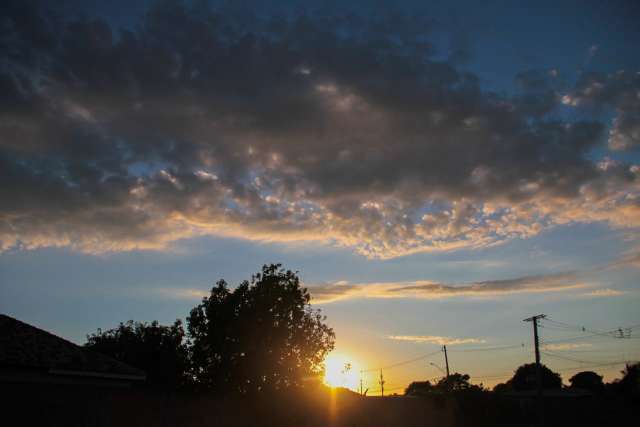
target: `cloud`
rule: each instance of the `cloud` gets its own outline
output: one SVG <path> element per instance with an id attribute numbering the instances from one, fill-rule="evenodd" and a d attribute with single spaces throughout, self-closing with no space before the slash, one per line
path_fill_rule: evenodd
<path id="1" fill-rule="evenodd" d="M 482 339 L 472 338 L 463 338 L 465 339 L 447 337 L 437 336 L 413 336 L 393 335 L 388 337 L 389 339 L 401 341 L 407 341 L 415 343 L 424 343 L 444 345 L 455 345 L 466 344 L 485 343 L 486 341 Z"/>
<path id="2" fill-rule="evenodd" d="M 605 128 L 599 120 L 567 121 L 552 115 L 561 100 L 555 73 L 527 71 L 517 77 L 521 91 L 512 96 L 483 92 L 477 76 L 435 56 L 428 42 L 430 23 L 420 16 L 386 15 L 365 17 L 351 14 L 264 16 L 204 6 L 200 9 L 159 1 L 135 24 L 119 30 L 101 19 L 50 20 L 46 3 L 10 1 L 5 16 L 7 35 L 0 40 L 0 87 L 6 100 L 0 109 L 0 250 L 14 247 L 69 246 L 88 253 L 164 247 L 179 239 L 203 235 L 221 235 L 268 241 L 316 241 L 350 248 L 368 257 L 389 258 L 412 253 L 488 247 L 516 238 L 527 238 L 553 226 L 575 222 L 601 222 L 620 228 L 640 227 L 640 167 L 621 162 L 604 166 L 587 155 L 599 144 Z M 603 80 L 607 95 L 593 101 L 610 104 L 621 111 L 612 147 L 634 145 L 636 104 L 630 97 L 637 78 L 626 74 Z M 563 98 L 570 105 L 584 105 L 598 80 L 587 80 Z"/>
<path id="3" fill-rule="evenodd" d="M 312 296 L 313 302 L 317 304 L 326 304 L 344 300 L 362 298 L 402 298 L 437 299 L 459 297 L 495 297 L 518 294 L 556 292 L 587 289 L 595 286 L 588 281 L 589 276 L 602 273 L 612 269 L 640 266 L 640 257 L 635 251 L 630 251 L 617 259 L 605 265 L 599 265 L 579 271 L 520 277 L 508 279 L 480 281 L 476 282 L 451 284 L 428 280 L 393 282 L 352 283 L 344 281 L 308 285 L 308 289 Z M 610 297 L 624 295 L 625 291 L 606 288 L 600 288 L 577 294 L 582 297 Z"/>
<path id="4" fill-rule="evenodd" d="M 576 349 L 592 347 L 592 344 L 586 343 L 562 343 L 560 344 L 544 344 L 542 348 L 546 350 L 557 351 L 561 351 L 572 350 Z"/>
<path id="5" fill-rule="evenodd" d="M 562 273 L 549 275 L 523 277 L 511 279 L 486 281 L 462 284 L 445 284 L 429 281 L 397 282 L 367 283 L 351 284 L 344 281 L 319 285 L 308 286 L 309 291 L 315 304 L 325 304 L 343 300 L 358 298 L 404 298 L 435 299 L 459 297 L 495 297 L 515 294 L 549 292 L 555 292 L 586 288 L 588 285 L 580 281 L 579 277 L 573 273 Z"/>
<path id="6" fill-rule="evenodd" d="M 634 250 L 622 255 L 622 256 L 608 264 L 605 269 L 613 269 L 629 267 L 634 268 L 640 268 L 640 253 L 636 248 Z"/>
<path id="7" fill-rule="evenodd" d="M 167 298 L 174 299 L 187 299 L 189 300 L 196 299 L 198 300 L 209 296 L 208 292 L 203 290 L 197 289 L 170 288 L 162 288 L 156 290 L 159 294 Z"/>
<path id="8" fill-rule="evenodd" d="M 595 109 L 608 108 L 614 109 L 616 115 L 613 121 L 608 140 L 610 148 L 617 151 L 629 149 L 640 146 L 640 95 L 640 72 L 621 71 L 609 74 L 597 73 L 586 73 L 572 91 L 563 98 L 564 103 L 572 106 Z"/>
<path id="9" fill-rule="evenodd" d="M 590 292 L 581 294 L 581 296 L 586 297 L 598 298 L 601 297 L 613 297 L 620 296 L 625 294 L 625 292 L 623 291 L 607 288 L 603 289 L 600 289 L 594 290 Z"/>

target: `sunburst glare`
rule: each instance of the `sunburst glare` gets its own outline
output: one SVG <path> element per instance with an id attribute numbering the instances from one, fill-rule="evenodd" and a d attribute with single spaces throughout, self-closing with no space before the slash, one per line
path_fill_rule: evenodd
<path id="1" fill-rule="evenodd" d="M 359 376 L 360 366 L 353 359 L 338 353 L 331 353 L 325 361 L 325 366 L 324 383 L 332 387 L 344 387 L 356 391 L 359 386 Z"/>

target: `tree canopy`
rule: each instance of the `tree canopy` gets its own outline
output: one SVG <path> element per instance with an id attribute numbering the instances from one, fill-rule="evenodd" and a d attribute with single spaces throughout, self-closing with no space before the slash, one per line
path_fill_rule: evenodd
<path id="1" fill-rule="evenodd" d="M 581 389 L 588 390 L 594 393 L 601 393 L 604 389 L 603 377 L 592 371 L 583 371 L 576 374 L 569 379 L 572 388 L 576 388 Z"/>
<path id="2" fill-rule="evenodd" d="M 183 340 L 185 333 L 181 321 L 177 320 L 172 326 L 164 326 L 155 321 L 150 323 L 129 321 L 125 323 L 121 323 L 115 328 L 104 331 L 98 329 L 96 333 L 88 335 L 85 347 L 109 356 L 143 370 L 147 375 L 147 384 L 153 387 L 174 389 L 186 382 L 186 374 L 188 367 L 188 356 L 187 349 Z"/>
<path id="3" fill-rule="evenodd" d="M 640 398 L 640 361 L 635 363 L 626 365 L 624 370 L 622 372 L 623 376 L 620 380 L 614 381 L 611 385 L 613 392 L 622 393 L 630 397 Z"/>
<path id="4" fill-rule="evenodd" d="M 417 381 L 410 383 L 406 389 L 404 394 L 408 396 L 424 396 L 434 391 L 434 385 L 430 383 L 432 382 L 428 381 Z"/>
<path id="5" fill-rule="evenodd" d="M 434 393 L 444 393 L 468 390 L 483 390 L 482 386 L 475 385 L 470 382 L 470 377 L 468 374 L 454 373 L 447 377 L 443 377 L 435 384 L 433 384 L 429 381 L 418 381 L 410 383 L 408 387 L 405 390 L 405 395 L 418 396 L 422 396 Z"/>
<path id="6" fill-rule="evenodd" d="M 537 386 L 536 371 L 536 363 L 531 363 L 522 365 L 517 369 L 513 377 L 507 383 L 514 390 L 518 391 L 531 390 L 535 390 Z M 561 376 L 544 365 L 541 365 L 541 375 L 542 385 L 544 389 L 560 389 L 562 386 L 562 381 Z"/>
<path id="7" fill-rule="evenodd" d="M 193 375 L 199 385 L 222 392 L 227 391 L 247 393 L 271 389 L 278 389 L 303 385 L 307 380 L 319 377 L 325 356 L 333 349 L 335 336 L 333 330 L 324 323 L 327 319 L 309 305 L 310 296 L 306 288 L 302 288 L 297 273 L 282 269 L 280 264 L 264 265 L 261 271 L 231 291 L 224 280 L 220 280 L 211 290 L 210 295 L 192 310 L 187 320 Z"/>
<path id="8" fill-rule="evenodd" d="M 457 391 L 471 389 L 482 388 L 470 383 L 470 376 L 467 374 L 461 374 L 457 372 L 450 375 L 439 380 L 435 387 L 444 391 Z"/>

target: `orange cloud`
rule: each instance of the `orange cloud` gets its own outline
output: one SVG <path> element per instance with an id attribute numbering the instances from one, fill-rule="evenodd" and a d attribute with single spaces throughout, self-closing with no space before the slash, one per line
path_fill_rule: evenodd
<path id="1" fill-rule="evenodd" d="M 471 338 L 455 338 L 439 336 L 424 336 L 402 335 L 393 335 L 387 337 L 390 339 L 400 341 L 406 341 L 416 343 L 424 343 L 444 345 L 476 344 L 487 342 L 483 339 Z"/>
<path id="2" fill-rule="evenodd" d="M 323 304 L 344 300 L 358 298 L 404 298 L 435 299 L 459 297 L 494 297 L 515 294 L 557 292 L 585 288 L 589 286 L 581 281 L 573 272 L 548 275 L 523 277 L 513 279 L 486 281 L 463 284 L 446 284 L 430 281 L 396 282 L 385 282 L 352 284 L 344 281 L 308 287 L 314 303 Z"/>

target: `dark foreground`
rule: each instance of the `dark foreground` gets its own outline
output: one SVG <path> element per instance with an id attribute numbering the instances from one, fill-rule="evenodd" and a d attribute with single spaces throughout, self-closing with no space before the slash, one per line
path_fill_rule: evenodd
<path id="1" fill-rule="evenodd" d="M 362 397 L 352 392 L 341 390 L 331 392 L 326 389 L 286 394 L 278 394 L 249 398 L 222 398 L 211 396 L 180 394 L 168 395 L 131 390 L 117 393 L 96 391 L 92 395 L 64 392 L 59 388 L 48 392 L 23 390 L 10 396 L 3 396 L 3 407 L 7 408 L 14 422 L 4 425 L 39 426 L 117 426 L 121 427 L 134 426 L 292 426 L 300 427 L 331 426 L 415 426 L 434 425 L 443 426 L 454 425 L 452 411 L 443 400 L 440 406 L 419 399 Z"/>
<path id="2" fill-rule="evenodd" d="M 208 395 L 186 394 L 165 394 L 140 390 L 111 390 L 95 389 L 90 392 L 67 389 L 63 386 L 47 387 L 22 386 L 2 389 L 0 395 L 4 426 L 106 426 L 198 426 L 294 426 L 298 427 L 415 426 L 537 426 L 535 406 L 525 402 L 491 393 L 469 393 L 424 397 L 362 397 L 349 391 L 318 388 L 284 394 L 272 393 L 254 397 L 222 398 Z M 568 401 L 546 401 L 545 426 L 576 425 L 582 426 L 627 425 L 633 418 L 637 402 L 588 398 Z"/>

